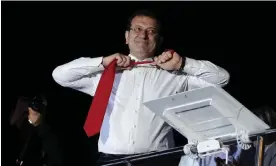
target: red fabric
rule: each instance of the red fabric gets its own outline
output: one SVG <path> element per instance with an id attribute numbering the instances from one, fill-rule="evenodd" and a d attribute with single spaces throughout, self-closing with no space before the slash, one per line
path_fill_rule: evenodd
<path id="1" fill-rule="evenodd" d="M 99 133 L 101 128 L 102 123 L 105 113 L 109 99 L 112 89 L 115 76 L 116 68 L 116 64 L 117 60 L 114 60 L 106 67 L 102 75 L 100 80 L 96 91 L 90 108 L 84 125 L 84 129 L 88 137 L 93 136 Z M 141 62 L 131 62 L 130 66 L 133 66 L 139 64 L 152 63 L 155 61 L 143 61 Z M 170 51 L 173 55 L 174 51 L 172 50 L 167 50 Z"/>
<path id="2" fill-rule="evenodd" d="M 109 99 L 113 85 L 115 75 L 116 67 L 116 60 L 114 60 L 106 67 L 102 75 L 100 80 L 96 91 L 90 108 L 88 114 L 87 118 L 84 125 L 84 129 L 86 133 L 89 137 L 99 133 L 101 127 L 105 112 Z"/>

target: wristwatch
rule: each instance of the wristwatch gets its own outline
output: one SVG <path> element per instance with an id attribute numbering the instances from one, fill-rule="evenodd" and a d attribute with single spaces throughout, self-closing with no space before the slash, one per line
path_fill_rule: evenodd
<path id="1" fill-rule="evenodd" d="M 179 69 L 176 71 L 179 73 L 183 72 L 185 65 L 186 58 L 184 57 L 182 57 L 182 60 L 181 65 Z"/>

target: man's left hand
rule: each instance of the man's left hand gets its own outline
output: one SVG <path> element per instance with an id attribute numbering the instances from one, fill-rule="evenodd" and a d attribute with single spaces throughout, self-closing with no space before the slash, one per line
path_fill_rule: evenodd
<path id="1" fill-rule="evenodd" d="M 181 66 L 182 62 L 182 57 L 178 54 L 175 52 L 174 51 L 173 55 L 171 51 L 166 51 L 164 52 L 160 55 L 154 58 L 154 60 L 156 64 L 156 65 L 165 70 L 179 70 Z"/>

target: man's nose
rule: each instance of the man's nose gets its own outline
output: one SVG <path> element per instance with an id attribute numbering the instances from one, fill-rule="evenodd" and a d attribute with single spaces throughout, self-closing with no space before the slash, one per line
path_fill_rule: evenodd
<path id="1" fill-rule="evenodd" d="M 146 30 L 145 30 L 141 31 L 141 32 L 139 36 L 143 38 L 148 38 L 148 35 Z"/>

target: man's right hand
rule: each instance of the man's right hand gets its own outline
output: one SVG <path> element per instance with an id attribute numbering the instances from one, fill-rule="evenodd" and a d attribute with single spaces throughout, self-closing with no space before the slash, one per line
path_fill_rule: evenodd
<path id="1" fill-rule="evenodd" d="M 103 60 L 102 64 L 105 68 L 106 67 L 114 60 L 117 59 L 117 66 L 123 68 L 127 68 L 127 65 L 128 67 L 131 63 L 131 60 L 129 56 L 118 53 L 114 53 L 116 54 L 113 54 L 109 56 L 103 58 Z"/>
<path id="2" fill-rule="evenodd" d="M 36 127 L 37 126 L 41 124 L 41 118 L 42 118 L 40 113 L 36 111 L 29 107 L 28 108 L 28 117 L 29 121 L 32 125 Z"/>

